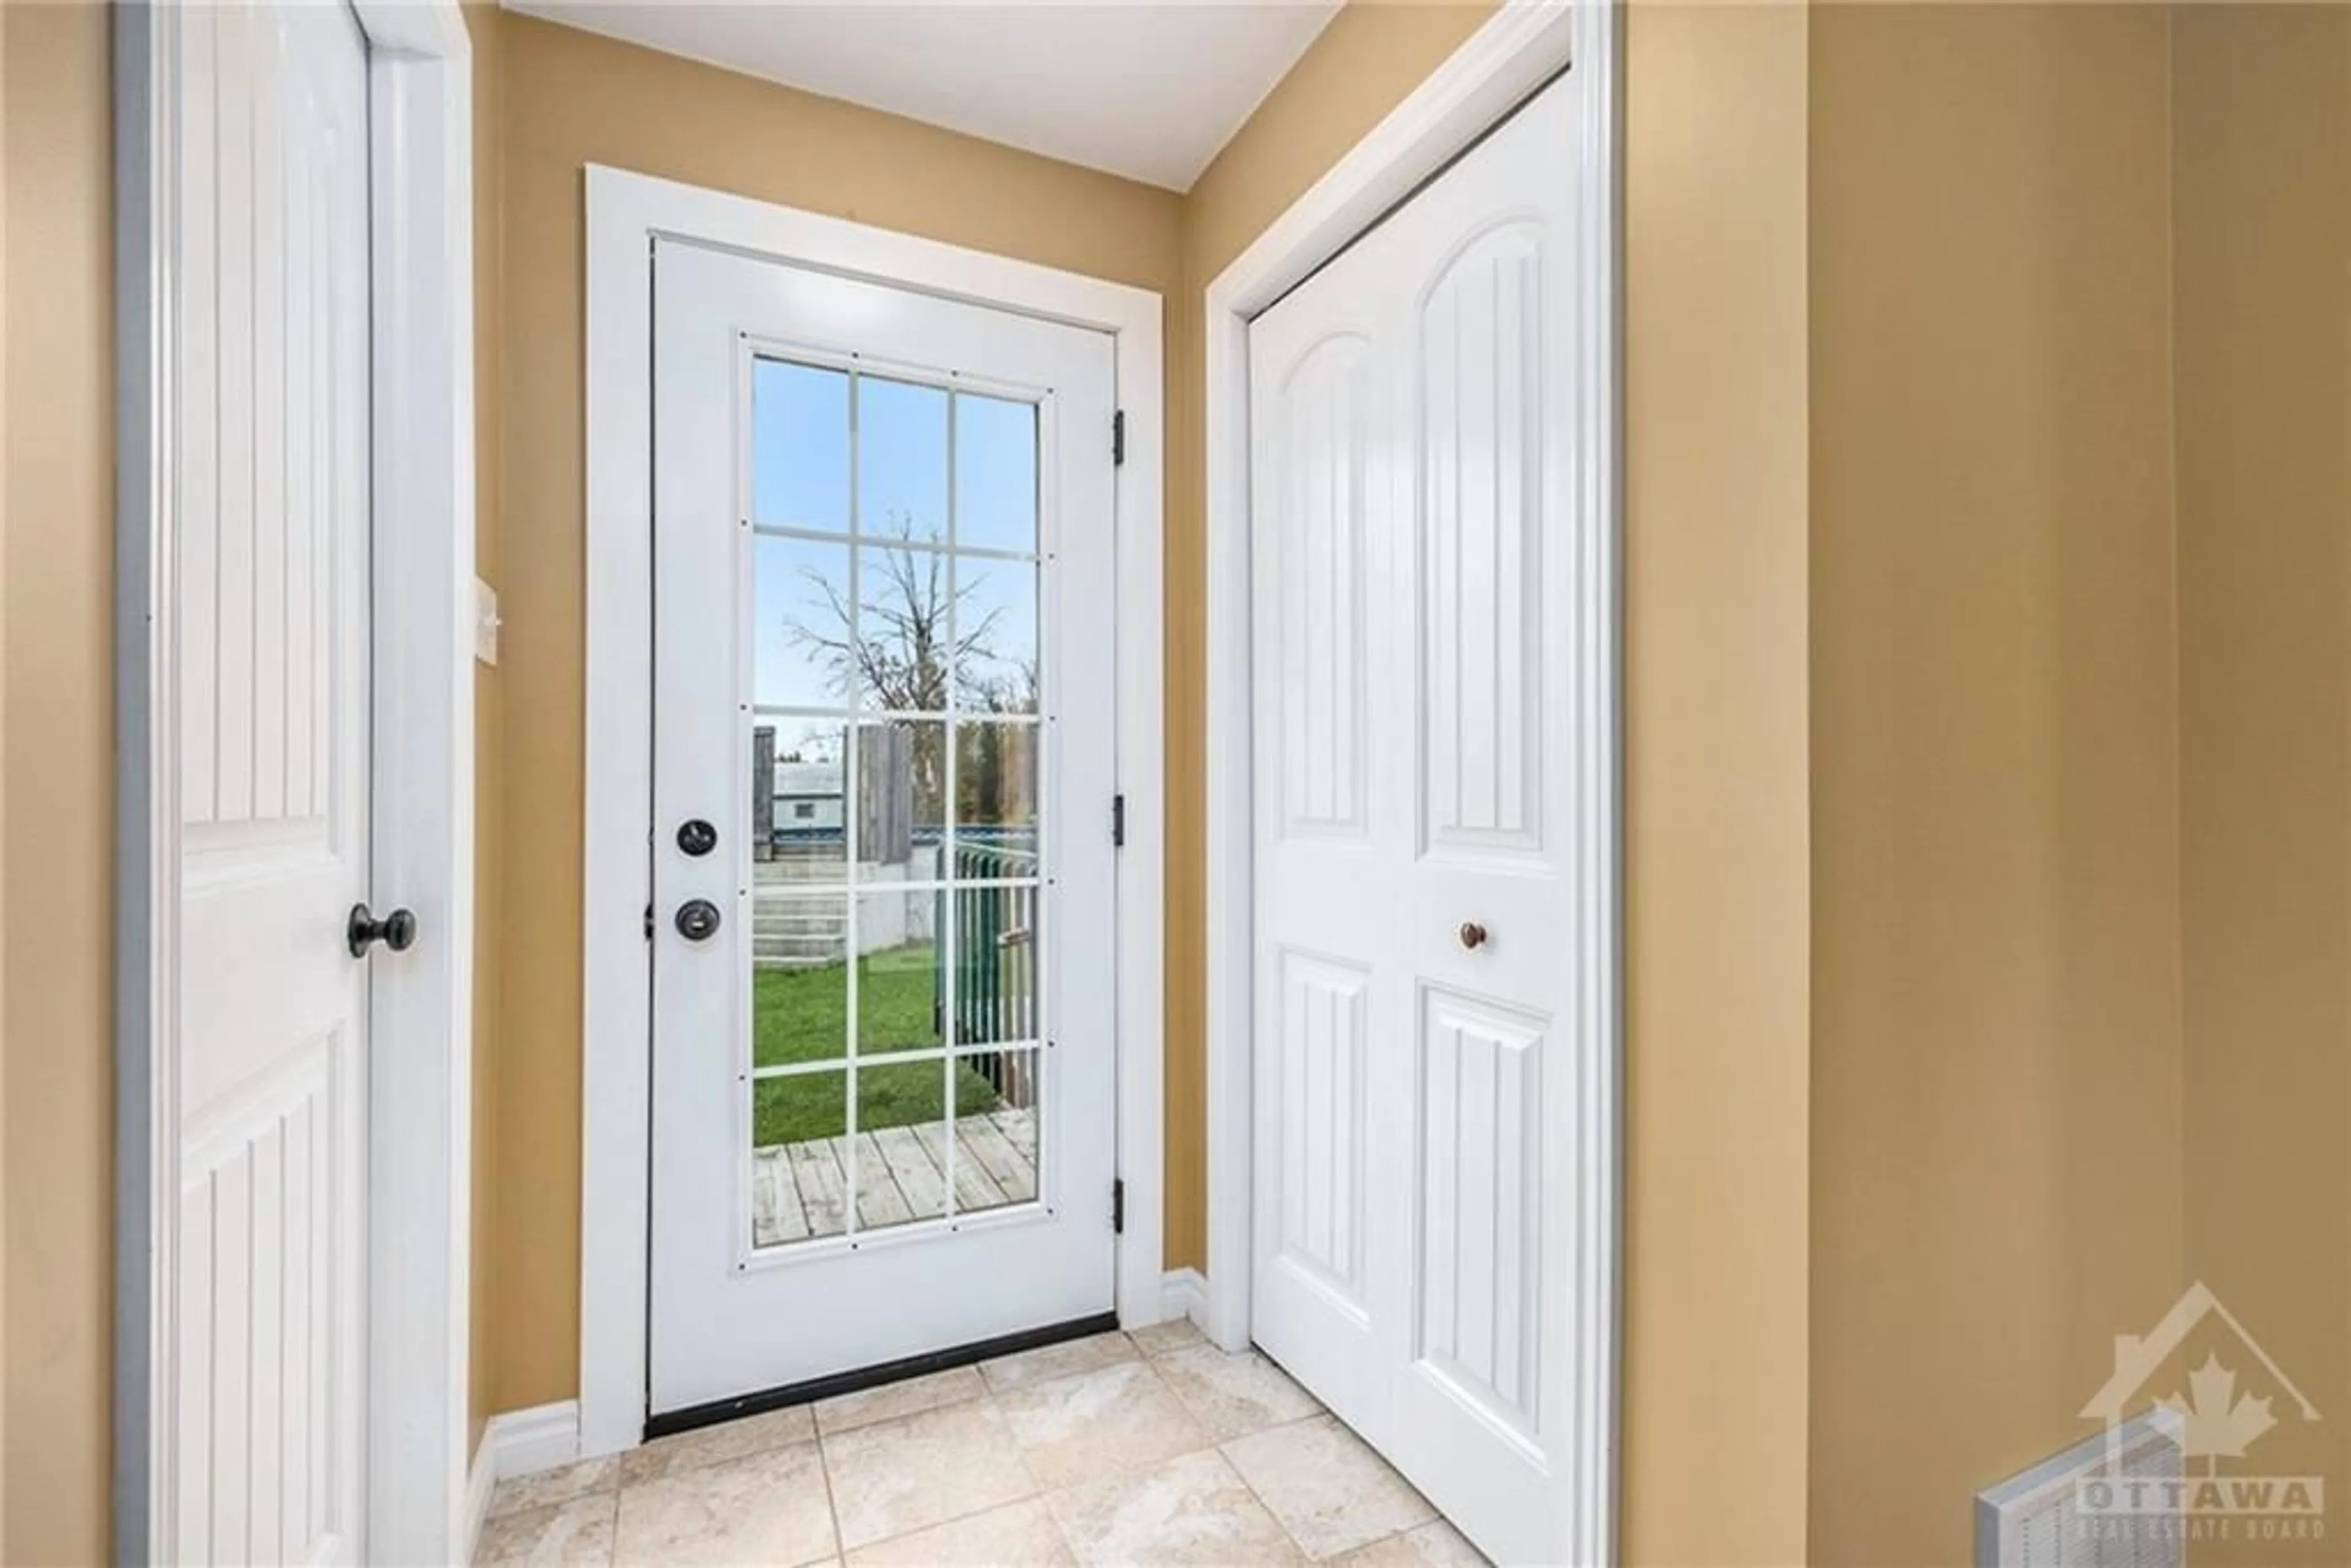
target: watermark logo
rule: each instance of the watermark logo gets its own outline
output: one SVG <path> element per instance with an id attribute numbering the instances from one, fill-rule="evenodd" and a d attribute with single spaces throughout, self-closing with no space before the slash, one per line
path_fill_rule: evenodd
<path id="1" fill-rule="evenodd" d="M 2320 1412 L 2206 1285 L 2191 1285 L 2153 1329 L 2144 1335 L 2116 1335 L 2112 1375 L 2079 1414 L 2105 1425 L 2110 1462 L 2075 1481 L 2076 1512 L 2085 1532 L 2105 1537 L 2157 1533 L 2193 1540 L 2315 1540 L 2325 1537 L 2325 1477 L 2266 1471 L 2252 1452 L 2286 1417 L 2302 1423 L 2317 1423 Z M 2147 1406 L 2153 1396 L 2155 1422 L 2179 1454 L 2179 1465 L 2151 1474 L 2120 1462 L 2123 1431 L 2132 1411 Z M 2204 1346 L 2202 1358 L 2186 1371 L 2184 1385 L 2167 1389 L 2192 1334 Z"/>

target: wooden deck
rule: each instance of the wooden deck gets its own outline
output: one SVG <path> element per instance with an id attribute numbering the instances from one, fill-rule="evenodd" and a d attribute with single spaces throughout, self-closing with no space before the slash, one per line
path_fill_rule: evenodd
<path id="1" fill-rule="evenodd" d="M 753 1150 L 754 1245 L 759 1249 L 837 1235 L 845 1229 L 850 1140 L 837 1136 Z M 859 1227 L 863 1230 L 940 1217 L 946 1212 L 946 1124 L 936 1122 L 859 1134 L 857 1141 Z M 1037 1196 L 1037 1138 L 1033 1110 L 1003 1109 L 956 1119 L 956 1212 L 967 1213 L 1030 1201 Z"/>

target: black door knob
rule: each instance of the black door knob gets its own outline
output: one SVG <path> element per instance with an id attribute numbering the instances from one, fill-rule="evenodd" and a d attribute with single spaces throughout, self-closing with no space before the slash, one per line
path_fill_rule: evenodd
<path id="1" fill-rule="evenodd" d="M 347 921 L 347 945 L 353 957 L 363 957 L 373 944 L 380 941 L 395 952 L 404 952 L 413 945 L 418 929 L 414 913 L 404 907 L 397 908 L 381 919 L 374 917 L 368 904 L 362 901 L 352 907 Z"/>
<path id="2" fill-rule="evenodd" d="M 679 933 L 689 940 L 698 942 L 705 940 L 717 931 L 721 924 L 721 914 L 716 905 L 707 899 L 695 899 L 682 905 L 676 913 L 674 924 Z"/>
<path id="3" fill-rule="evenodd" d="M 676 841 L 679 849 L 688 856 L 700 857 L 709 854 L 717 843 L 717 831 L 709 821 L 694 818 L 683 823 L 676 831 Z"/>

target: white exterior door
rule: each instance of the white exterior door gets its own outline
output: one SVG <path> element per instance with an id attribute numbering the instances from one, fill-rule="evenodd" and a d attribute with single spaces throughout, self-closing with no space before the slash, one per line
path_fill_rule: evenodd
<path id="1" fill-rule="evenodd" d="M 1569 501 L 1586 455 L 1574 450 L 1571 346 L 1573 104 L 1558 82 L 1250 328 L 1256 885 L 1252 1324 L 1257 1341 L 1393 1461 L 1487 1552 L 1506 1562 L 1562 1562 L 1573 1500 L 1562 1448 L 1579 1365 L 1578 1314 L 1605 1287 L 1572 1277 L 1580 1208 L 1573 1155 L 1586 1124 L 1564 1038 L 1580 1007 L 1569 937 L 1607 868 L 1575 863 L 1570 826 L 1594 800 L 1591 761 L 1573 755 L 1569 716 L 1591 687 L 1575 666 L 1572 589 L 1592 556 Z"/>
<path id="2" fill-rule="evenodd" d="M 658 1416 L 1110 1312 L 1113 1298 L 1114 1101 L 1113 340 L 1105 334 L 785 265 L 663 241 L 654 253 L 654 639 L 651 1409 Z"/>
<path id="3" fill-rule="evenodd" d="M 368 967 L 346 946 L 348 912 L 370 894 L 369 150 L 367 47 L 354 17 L 341 5 L 172 6 L 163 45 L 177 53 L 173 376 L 171 496 L 178 527 L 180 883 L 177 1279 L 172 1422 L 176 1560 L 191 1563 L 355 1563 L 361 1557 Z"/>

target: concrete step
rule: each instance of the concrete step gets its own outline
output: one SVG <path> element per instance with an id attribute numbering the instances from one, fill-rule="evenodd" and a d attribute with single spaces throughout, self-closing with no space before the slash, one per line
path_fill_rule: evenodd
<path id="1" fill-rule="evenodd" d="M 848 863 L 844 856 L 836 853 L 830 855 L 812 855 L 779 859 L 754 863 L 754 874 L 761 882 L 820 881 L 841 881 L 847 879 Z"/>

